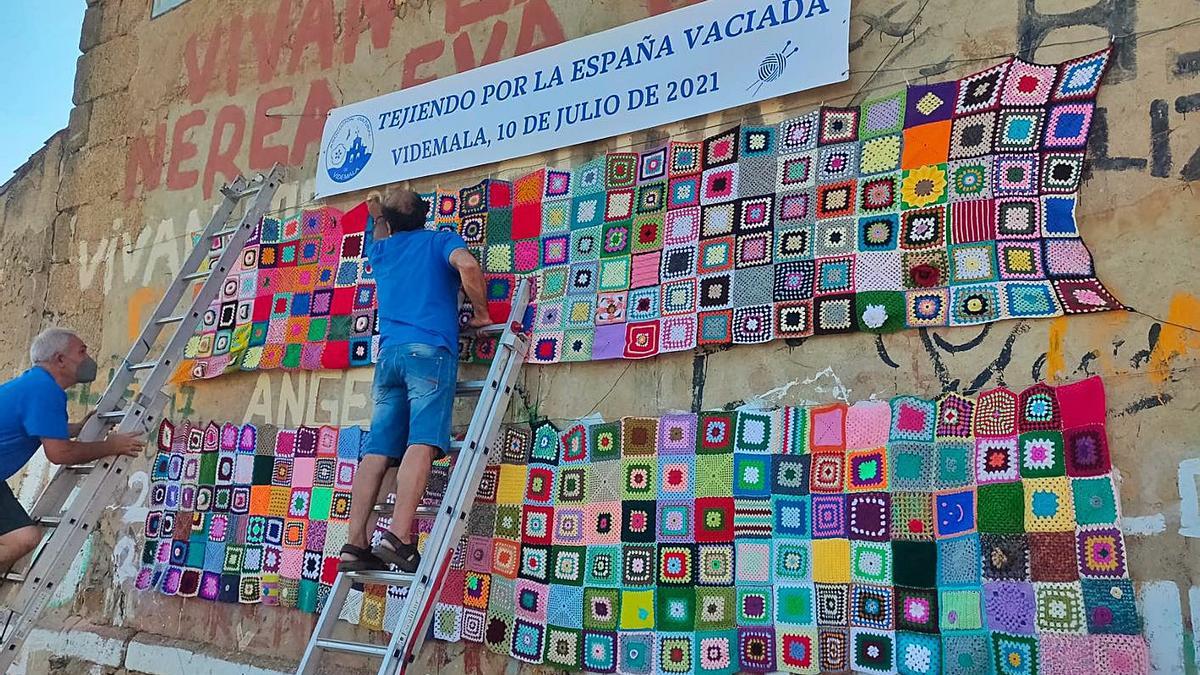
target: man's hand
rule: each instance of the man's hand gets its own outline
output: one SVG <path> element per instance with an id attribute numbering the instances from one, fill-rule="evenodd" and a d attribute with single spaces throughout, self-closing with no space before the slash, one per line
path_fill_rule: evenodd
<path id="1" fill-rule="evenodd" d="M 109 447 L 109 455 L 114 457 L 121 456 L 136 457 L 140 455 L 145 446 L 145 442 L 142 438 L 142 434 L 113 432 L 108 435 L 105 442 Z"/>

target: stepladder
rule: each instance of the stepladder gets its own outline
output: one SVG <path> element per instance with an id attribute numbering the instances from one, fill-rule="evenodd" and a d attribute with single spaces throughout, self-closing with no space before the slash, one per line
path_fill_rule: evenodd
<path id="1" fill-rule="evenodd" d="M 298 675 L 337 671 L 336 662 L 338 655 L 359 655 L 378 659 L 378 675 L 404 674 L 414 661 L 425 639 L 428 626 L 456 549 L 465 531 L 467 520 L 488 461 L 489 452 L 501 441 L 502 422 L 512 396 L 516 380 L 529 348 L 529 338 L 521 322 L 529 305 L 532 289 L 528 280 L 520 282 L 514 295 L 509 323 L 491 329 L 502 333 L 485 380 L 459 382 L 455 396 L 478 396 L 465 436 L 453 444 L 454 460 L 416 571 L 411 574 L 393 571 L 339 572 L 315 626 L 297 670 Z M 387 642 L 357 642 L 338 635 L 339 618 L 353 589 L 367 584 L 375 584 L 404 590 L 399 617 Z"/>
<path id="2" fill-rule="evenodd" d="M 283 170 L 277 166 L 249 180 L 241 176 L 220 190 L 221 198 L 193 247 L 99 398 L 94 413 L 77 435 L 76 441 L 101 441 L 111 432 L 143 434 L 155 429 L 170 395 L 168 388 L 182 359 L 186 345 L 211 303 L 217 298 L 226 275 L 237 264 L 245 243 L 259 226 L 283 180 Z M 101 516 L 126 489 L 131 458 L 106 457 L 87 464 L 60 466 L 30 509 L 30 518 L 43 529 L 43 539 L 30 555 L 15 564 L 4 577 L 7 624 L 0 649 L 0 672 L 6 672 L 35 624 L 46 609 L 83 544 L 96 529 Z"/>

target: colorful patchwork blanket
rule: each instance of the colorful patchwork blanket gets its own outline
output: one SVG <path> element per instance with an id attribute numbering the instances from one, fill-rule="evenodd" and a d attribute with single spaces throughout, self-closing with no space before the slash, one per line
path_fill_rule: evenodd
<path id="1" fill-rule="evenodd" d="M 990 390 L 970 398 L 951 393 L 933 401 L 912 397 L 767 411 L 704 412 L 598 423 L 510 429 L 491 453 L 464 536 L 448 569 L 433 615 L 434 638 L 476 642 L 520 660 L 571 670 L 632 673 L 820 672 L 837 671 L 924 673 L 1146 672 L 1148 661 L 1130 579 L 1106 432 L 1103 384 L 1094 378 L 1069 385 Z M 336 554 L 348 536 L 351 483 L 365 433 L 356 427 L 287 429 L 181 422 L 160 427 L 138 589 L 218 601 L 273 604 L 317 612 L 336 575 Z M 392 630 L 400 614 L 403 590 L 371 585 L 351 593 L 340 617 L 371 628 Z M 451 469 L 437 463 L 425 500 L 436 503 Z M 422 546 L 433 522 L 421 517 L 414 527 Z"/>
<path id="2" fill-rule="evenodd" d="M 670 415 L 556 429 L 547 423 L 528 437 L 512 430 L 499 463 L 489 466 L 468 525 L 467 539 L 451 565 L 434 618 L 434 637 L 483 643 L 491 650 L 558 669 L 630 673 L 823 672 L 931 673 L 1146 672 L 1147 655 L 1129 576 L 1106 435 L 1103 385 L 1095 378 L 1064 386 L 1036 385 L 1019 393 L 997 388 L 969 398 L 950 393 L 935 401 L 912 397 L 805 408 Z"/>
<path id="3" fill-rule="evenodd" d="M 491 314 L 505 320 L 518 279 L 535 281 L 532 361 L 542 363 L 645 357 L 712 344 L 753 344 L 777 339 L 861 331 L 878 332 L 1110 310 L 1123 306 L 1100 283 L 1074 216 L 1094 102 L 1111 53 L 1107 50 L 1059 64 L 1042 66 L 1014 58 L 956 81 L 917 85 L 846 108 L 825 107 L 771 126 L 739 125 L 698 142 L 675 141 L 645 152 L 614 152 L 570 170 L 544 168 L 510 182 L 489 179 L 468 188 L 433 192 L 428 226 L 460 232 L 485 269 Z M 340 368 L 371 363 L 376 346 L 374 281 L 361 253 L 369 243 L 368 215 L 362 205 L 343 215 L 329 207 L 263 223 L 187 348 L 183 373 L 194 378 L 214 377 L 230 369 Z M 496 338 L 463 338 L 463 359 L 490 360 Z"/>

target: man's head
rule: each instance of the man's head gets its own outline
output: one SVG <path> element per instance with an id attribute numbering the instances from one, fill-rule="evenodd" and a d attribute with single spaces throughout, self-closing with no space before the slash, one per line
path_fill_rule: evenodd
<path id="1" fill-rule="evenodd" d="M 59 383 L 69 383 L 67 386 L 83 382 L 91 382 L 96 379 L 98 367 L 96 361 L 88 354 L 86 345 L 74 331 L 61 328 L 49 328 L 37 335 L 32 342 L 30 348 L 31 362 L 47 370 Z"/>
<path id="2" fill-rule="evenodd" d="M 431 205 L 412 190 L 394 188 L 381 193 L 371 193 L 367 200 L 369 213 L 375 218 L 384 220 L 392 233 L 423 229 Z"/>

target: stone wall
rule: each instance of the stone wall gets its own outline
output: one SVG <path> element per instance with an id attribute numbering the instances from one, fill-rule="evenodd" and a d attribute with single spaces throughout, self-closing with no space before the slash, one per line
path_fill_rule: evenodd
<path id="1" fill-rule="evenodd" d="M 597 31 L 686 4 L 664 0 L 191 0 L 151 21 L 148 0 L 88 0 L 71 122 L 0 191 L 0 276 L 9 290 L 0 307 L 9 319 L 0 329 L 0 369 L 11 375 L 26 366 L 25 343 L 41 327 L 54 321 L 76 327 L 90 340 L 105 367 L 115 366 L 176 269 L 213 202 L 213 189 L 242 172 L 262 172 L 277 162 L 288 167 L 289 182 L 277 197 L 280 210 L 308 202 L 325 110 Z M 1125 303 L 1166 321 L 1125 313 L 872 336 L 862 334 L 663 356 L 648 362 L 565 364 L 524 370 L 521 408 L 552 418 L 573 418 L 597 411 L 606 417 L 737 405 L 751 399 L 783 404 L 960 391 L 1105 375 L 1115 462 L 1121 474 L 1131 569 L 1141 593 L 1156 666 L 1169 673 L 1195 667 L 1195 643 L 1200 632 L 1200 438 L 1199 335 L 1171 324 L 1200 326 L 1200 275 L 1193 254 L 1199 244 L 1200 125 L 1200 65 L 1200 26 L 1194 25 L 1118 41 L 1118 57 L 1102 92 L 1078 218 L 1104 280 Z M 960 76 L 1018 50 L 1046 63 L 1097 50 L 1109 34 L 1126 35 L 1179 24 L 1195 14 L 1190 4 L 1121 0 L 996 0 L 981 12 L 977 3 L 860 0 L 853 4 L 850 82 L 570 149 L 417 181 L 415 188 L 464 185 L 489 175 L 508 179 L 541 162 L 567 166 L 616 146 L 645 147 L 713 125 L 778 121 L 794 108 L 855 100 L 855 92 Z M 295 660 L 310 633 L 313 617 L 278 608 L 220 605 L 132 591 L 137 536 L 146 508 L 147 466 L 140 465 L 81 560 L 47 627 L 80 621 L 119 629 L 126 656 L 136 641 L 183 639 L 248 658 Z M 371 370 L 242 374 L 179 387 L 170 414 L 280 424 L 367 424 Z M 457 645 L 430 645 L 421 658 L 427 670 L 497 672 L 497 657 Z M 21 487 L 30 497 L 48 473 L 44 461 L 34 461 Z M 79 413 L 101 393 L 95 388 L 72 392 L 72 410 Z M 349 194 L 330 203 L 344 209 L 363 197 Z M 26 661 L 32 671 L 46 666 L 41 651 Z"/>

